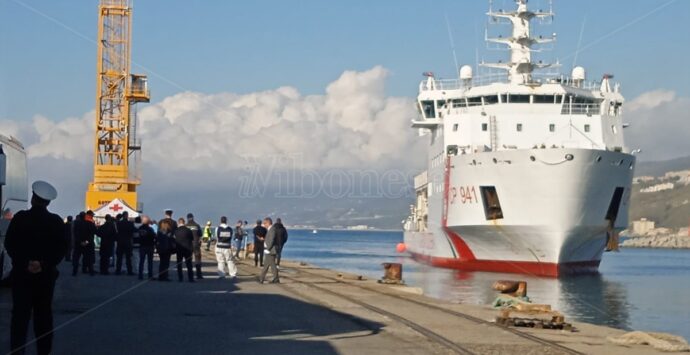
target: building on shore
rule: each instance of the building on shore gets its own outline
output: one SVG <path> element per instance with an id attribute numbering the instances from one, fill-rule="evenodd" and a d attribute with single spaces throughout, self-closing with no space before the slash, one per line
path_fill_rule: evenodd
<path id="1" fill-rule="evenodd" d="M 664 183 L 651 186 L 640 190 L 641 193 L 647 193 L 658 192 L 666 190 L 670 190 L 674 188 L 674 184 L 670 182 L 666 183 Z"/>
<path id="2" fill-rule="evenodd" d="M 639 220 L 633 221 L 632 226 L 632 231 L 633 235 L 644 235 L 651 231 L 651 230 L 655 229 L 655 222 L 647 219 L 646 218 L 642 218 Z"/>

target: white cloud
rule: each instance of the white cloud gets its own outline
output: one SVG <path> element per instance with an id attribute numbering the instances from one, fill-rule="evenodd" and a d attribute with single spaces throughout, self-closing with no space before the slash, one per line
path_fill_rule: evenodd
<path id="1" fill-rule="evenodd" d="M 408 124 L 415 115 L 412 98 L 386 97 L 384 88 L 387 71 L 379 66 L 363 72 L 347 71 L 327 87 L 324 95 L 302 96 L 296 88 L 288 87 L 241 95 L 230 93 L 207 94 L 185 92 L 164 99 L 156 104 L 144 105 L 139 110 L 139 134 L 143 142 L 143 160 L 156 167 L 179 171 L 200 169 L 233 170 L 242 168 L 248 157 L 259 158 L 271 155 L 300 155 L 305 168 L 326 168 L 419 167 L 423 154 L 411 154 L 422 145 Z M 84 161 L 86 155 L 91 156 L 93 133 L 93 112 L 82 117 L 56 122 L 37 116 L 32 124 L 39 138 L 28 149 L 31 158 L 46 157 Z"/>
<path id="2" fill-rule="evenodd" d="M 643 149 L 639 159 L 647 161 L 664 160 L 690 155 L 690 141 L 689 137 L 690 129 L 690 99 L 685 97 L 679 97 L 672 91 L 658 90 L 642 94 L 625 105 L 624 120 L 630 123 L 630 127 L 625 130 L 626 138 L 626 144 L 633 149 Z"/>
<path id="3" fill-rule="evenodd" d="M 675 100 L 676 96 L 675 92 L 668 90 L 657 90 L 644 93 L 639 96 L 626 104 L 627 110 L 631 111 L 635 111 L 643 109 L 651 109 L 659 106 L 666 103 L 671 102 Z"/>

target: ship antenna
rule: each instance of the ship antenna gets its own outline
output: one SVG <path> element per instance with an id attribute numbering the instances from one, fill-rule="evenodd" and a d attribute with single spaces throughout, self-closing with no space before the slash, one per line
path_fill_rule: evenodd
<path id="1" fill-rule="evenodd" d="M 581 47 L 582 40 L 585 27 L 587 21 L 587 17 L 585 16 L 582 23 L 578 41 L 577 48 L 575 52 L 574 57 L 572 68 L 575 68 L 579 54 Z"/>
<path id="2" fill-rule="evenodd" d="M 555 32 L 551 37 L 533 37 L 531 33 L 530 24 L 531 20 L 536 19 L 544 19 L 553 18 L 553 9 L 551 4 L 549 11 L 531 11 L 528 7 L 528 0 L 514 0 L 517 6 L 514 11 L 493 10 L 491 1 L 487 14 L 490 19 L 496 22 L 502 21 L 511 25 L 512 30 L 509 37 L 503 37 L 489 38 L 487 33 L 485 40 L 490 43 L 500 44 L 506 46 L 510 51 L 510 58 L 509 62 L 487 63 L 480 64 L 485 67 L 506 70 L 508 73 L 509 81 L 514 84 L 528 84 L 532 82 L 532 74 L 535 69 L 542 69 L 558 65 L 547 64 L 540 61 L 536 63 L 532 61 L 532 52 L 539 51 L 542 45 L 556 41 L 556 36 Z"/>
<path id="3" fill-rule="evenodd" d="M 453 38 L 451 29 L 449 21 L 447 14 L 445 11 L 444 15 L 446 23 L 447 30 L 451 47 L 454 63 L 454 71 L 459 74 L 459 66 L 455 47 L 454 38 Z"/>

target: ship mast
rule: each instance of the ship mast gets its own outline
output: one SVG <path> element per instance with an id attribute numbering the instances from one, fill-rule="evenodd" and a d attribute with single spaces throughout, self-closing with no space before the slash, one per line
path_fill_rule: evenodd
<path id="1" fill-rule="evenodd" d="M 140 182 L 131 160 L 141 149 L 136 137 L 136 116 L 133 109 L 135 102 L 150 102 L 146 76 L 130 74 L 131 31 L 132 23 L 132 7 L 131 0 L 100 0 L 99 15 L 97 65 L 96 122 L 94 158 L 94 177 L 86 193 L 86 209 L 95 209 L 110 202 L 117 197 L 134 209 L 138 209 L 136 188 Z"/>
<path id="2" fill-rule="evenodd" d="M 551 5 L 548 12 L 541 11 L 535 12 L 529 10 L 527 4 L 527 0 L 516 0 L 517 8 L 514 12 L 506 12 L 502 10 L 494 11 L 491 1 L 489 11 L 487 14 L 493 21 L 508 20 L 512 26 L 512 30 L 511 37 L 506 38 L 502 37 L 489 38 L 486 34 L 486 41 L 507 46 L 511 53 L 509 62 L 505 63 L 480 63 L 481 66 L 506 70 L 508 73 L 510 83 L 515 84 L 526 84 L 532 82 L 532 73 L 537 69 L 547 68 L 553 65 L 541 62 L 535 63 L 532 60 L 532 52 L 541 50 L 537 46 L 553 42 L 557 39 L 555 34 L 548 38 L 540 36 L 537 38 L 531 36 L 530 24 L 532 19 L 537 18 L 541 19 L 552 18 L 554 15 Z"/>

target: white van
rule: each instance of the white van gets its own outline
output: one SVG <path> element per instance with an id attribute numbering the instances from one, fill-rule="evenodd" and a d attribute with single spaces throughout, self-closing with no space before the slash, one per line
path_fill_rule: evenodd
<path id="1" fill-rule="evenodd" d="M 24 147 L 16 138 L 0 135 L 0 199 L 1 203 L 0 228 L 0 281 L 4 280 L 8 277 L 11 270 L 11 261 L 4 248 L 5 233 L 14 213 L 27 208 L 29 191 L 28 190 L 27 165 L 26 155 Z"/>

